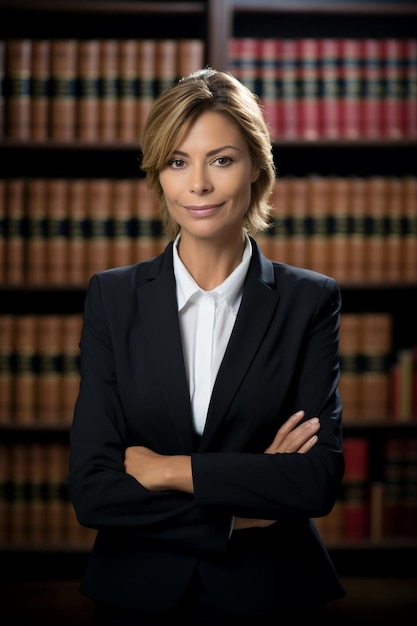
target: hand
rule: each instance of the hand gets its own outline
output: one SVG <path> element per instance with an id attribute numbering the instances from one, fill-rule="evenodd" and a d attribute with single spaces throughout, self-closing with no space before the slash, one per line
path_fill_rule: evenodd
<path id="1" fill-rule="evenodd" d="M 298 424 L 304 416 L 304 411 L 298 411 L 289 418 L 278 430 L 272 442 L 264 452 L 270 454 L 289 452 L 307 453 L 317 442 L 318 438 L 316 434 L 320 428 L 320 423 L 317 416 L 301 424 Z"/>
<path id="2" fill-rule="evenodd" d="M 191 457 L 183 455 L 162 455 L 157 453 L 150 449 L 143 446 L 131 446 L 126 449 L 124 463 L 125 471 L 132 476 L 146 488 L 150 491 L 160 491 L 168 489 L 174 489 L 190 493 L 194 492 L 191 467 Z"/>

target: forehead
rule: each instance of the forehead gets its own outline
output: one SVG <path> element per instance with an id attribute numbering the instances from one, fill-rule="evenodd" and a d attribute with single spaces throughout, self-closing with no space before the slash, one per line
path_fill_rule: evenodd
<path id="1" fill-rule="evenodd" d="M 192 123 L 185 134 L 174 149 L 179 150 L 188 150 L 192 148 L 201 150 L 205 149 L 210 150 L 220 146 L 229 145 L 237 148 L 241 150 L 247 147 L 245 138 L 239 126 L 225 114 L 219 112 L 207 111 L 197 117 Z"/>

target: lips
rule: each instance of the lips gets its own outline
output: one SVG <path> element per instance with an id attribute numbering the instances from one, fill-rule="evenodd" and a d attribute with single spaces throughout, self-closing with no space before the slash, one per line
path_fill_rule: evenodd
<path id="1" fill-rule="evenodd" d="M 195 217 L 203 217 L 210 216 L 218 210 L 221 205 L 206 205 L 204 206 L 186 206 L 185 208 L 189 214 Z"/>

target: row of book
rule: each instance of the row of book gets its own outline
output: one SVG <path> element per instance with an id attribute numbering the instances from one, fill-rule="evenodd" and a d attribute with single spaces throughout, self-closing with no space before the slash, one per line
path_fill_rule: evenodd
<path id="1" fill-rule="evenodd" d="M 244 37 L 229 40 L 229 70 L 260 97 L 273 137 L 277 139 L 313 139 L 328 138 L 333 139 L 384 138 L 395 139 L 417 137 L 417 38 L 268 38 Z"/>
<path id="2" fill-rule="evenodd" d="M 92 546 L 96 532 L 79 524 L 65 487 L 64 482 L 68 470 L 69 444 L 64 442 L 16 442 L 10 443 L 0 442 L 0 546 L 27 548 L 63 547 L 88 548 Z"/>
<path id="3" fill-rule="evenodd" d="M 95 272 L 113 266 L 135 263 L 160 253 L 167 243 L 155 197 L 147 187 L 144 179 L 118 179 L 9 178 L 0 180 L 0 282 L 11 285 L 28 284 L 83 284 Z M 338 281 L 381 282 L 417 282 L 417 177 L 371 176 L 367 178 L 311 175 L 303 177 L 284 177 L 276 181 L 271 200 L 273 207 L 270 230 L 256 236 L 263 251 L 270 258 L 333 275 Z"/>
<path id="4" fill-rule="evenodd" d="M 43 315 L 25 314 L 18 315 L 0 314 L 0 424 L 14 423 L 30 426 L 34 424 L 43 424 L 52 426 L 59 423 L 70 424 L 79 387 L 79 344 L 81 332 L 82 313 L 60 315 L 48 314 Z"/>
<path id="5" fill-rule="evenodd" d="M 15 39 L 0 40 L 0 79 L 2 86 L 4 119 L 0 123 L 0 136 L 14 140 L 103 141 L 108 142 L 115 141 L 138 142 L 151 104 L 157 95 L 184 75 L 204 66 L 204 50 L 203 39 Z"/>
<path id="6" fill-rule="evenodd" d="M 379 476 L 375 478 L 371 475 L 369 439 L 363 437 L 345 438 L 344 447 L 346 463 L 346 471 L 337 501 L 331 513 L 326 517 L 314 519 L 323 540 L 330 545 L 337 542 L 413 538 L 417 538 L 417 439 L 388 438 L 384 448 Z M 63 482 L 68 471 L 69 445 L 65 442 L 27 442 L 0 443 L 0 545 L 35 547 L 56 546 L 91 547 L 96 531 L 79 526 Z"/>
<path id="7" fill-rule="evenodd" d="M 82 313 L 61 315 L 57 314 L 0 314 L 0 424 L 49 425 L 70 423 L 79 385 L 79 343 L 81 331 Z M 403 348 L 393 355 L 392 326 L 392 316 L 387 313 L 341 313 L 340 348 L 341 372 L 340 389 L 344 406 L 344 416 L 349 423 L 368 421 L 374 423 L 394 421 L 409 422 L 417 419 L 417 348 Z M 395 381 L 392 373 L 396 369 Z"/>
<path id="8" fill-rule="evenodd" d="M 118 265 L 127 265 L 153 256 L 162 250 L 166 244 L 154 195 L 148 189 L 143 179 L 30 179 L 18 178 L 0 180 L 0 194 L 4 201 L 3 207 L 0 199 L 0 215 L 3 214 L 3 232 L 0 236 L 0 281 L 9 284 L 84 284 L 94 272 Z"/>
<path id="9" fill-rule="evenodd" d="M 378 474 L 371 470 L 370 456 L 371 452 L 369 439 L 364 437 L 345 437 L 344 446 L 346 469 L 339 496 L 331 513 L 325 517 L 315 519 L 315 524 L 325 542 L 330 544 L 342 541 L 360 542 L 368 540 L 378 542 L 389 539 L 394 540 L 417 537 L 417 439 L 390 437 L 386 439 L 382 452 L 382 463 Z"/>

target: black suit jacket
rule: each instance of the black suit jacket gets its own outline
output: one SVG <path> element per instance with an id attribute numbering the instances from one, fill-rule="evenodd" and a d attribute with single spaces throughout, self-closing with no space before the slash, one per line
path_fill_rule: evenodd
<path id="1" fill-rule="evenodd" d="M 333 278 L 265 259 L 252 239 L 253 252 L 235 325 L 212 392 L 205 430 L 201 439 L 193 434 L 189 394 L 182 352 L 172 257 L 172 242 L 160 256 L 136 265 L 108 270 L 93 276 L 87 290 L 81 343 L 81 383 L 71 430 L 71 453 L 67 487 L 80 524 L 98 529 L 97 537 L 81 586 L 83 592 L 97 601 L 150 611 L 168 608 L 180 598 L 196 568 L 220 608 L 227 612 L 250 615 L 305 603 L 322 602 L 345 595 L 327 552 L 310 519 L 328 514 L 335 503 L 344 469 L 341 422 L 341 403 L 338 391 L 339 370 L 338 341 L 341 302 L 339 289 Z M 191 455 L 195 496 L 176 491 L 150 492 L 123 470 L 124 449 L 131 445 L 145 445 L 159 453 Z M 307 454 L 263 454 L 279 427 L 297 409 L 306 410 L 306 419 L 318 415 L 322 421 L 318 444 Z M 268 528 L 236 531 L 229 538 L 232 515 L 278 521 Z"/>

